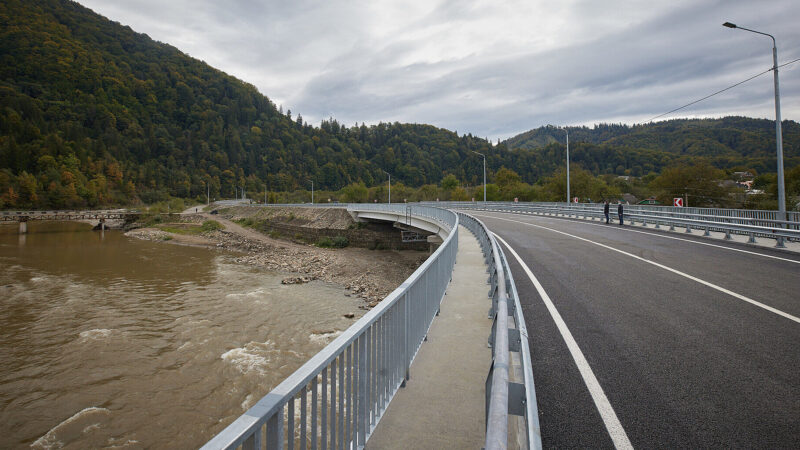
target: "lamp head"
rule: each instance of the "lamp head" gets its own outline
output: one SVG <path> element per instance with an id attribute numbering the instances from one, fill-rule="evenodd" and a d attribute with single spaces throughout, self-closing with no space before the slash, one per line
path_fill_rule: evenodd
<path id="1" fill-rule="evenodd" d="M 730 28 L 737 28 L 737 25 L 734 24 L 729 22 L 725 22 L 724 24 L 723 22 L 723 26 Z"/>

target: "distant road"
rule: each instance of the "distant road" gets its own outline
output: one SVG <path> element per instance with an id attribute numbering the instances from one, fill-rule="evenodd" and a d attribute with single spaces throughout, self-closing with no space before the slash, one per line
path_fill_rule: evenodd
<path id="1" fill-rule="evenodd" d="M 515 256 L 504 246 L 519 291 L 527 323 L 544 447 L 549 448 L 606 448 L 631 446 L 637 448 L 799 448 L 800 436 L 800 255 L 727 244 L 712 246 L 696 244 L 702 239 L 683 235 L 684 240 L 668 239 L 666 234 L 595 223 L 544 217 L 470 211 L 513 248 L 541 286 L 542 295 Z"/>

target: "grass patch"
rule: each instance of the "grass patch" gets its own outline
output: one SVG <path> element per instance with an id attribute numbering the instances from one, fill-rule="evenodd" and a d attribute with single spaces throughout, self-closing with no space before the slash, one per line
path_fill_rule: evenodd
<path id="1" fill-rule="evenodd" d="M 218 222 L 213 220 L 206 220 L 208 221 L 204 221 L 200 228 L 201 233 L 202 232 L 208 232 L 213 231 L 220 230 L 224 229 L 224 226 Z"/>
<path id="2" fill-rule="evenodd" d="M 324 237 L 319 239 L 316 245 L 322 248 L 343 248 L 348 246 L 349 242 L 346 237 L 340 236 L 336 236 L 332 238 Z"/>
<path id="3" fill-rule="evenodd" d="M 250 228 L 254 228 L 258 226 L 260 222 L 252 218 L 247 217 L 245 218 L 240 218 L 235 220 L 234 222 L 244 227 Z"/>

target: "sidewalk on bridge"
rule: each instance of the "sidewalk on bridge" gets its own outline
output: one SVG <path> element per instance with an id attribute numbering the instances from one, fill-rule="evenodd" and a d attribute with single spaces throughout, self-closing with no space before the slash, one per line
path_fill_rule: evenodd
<path id="1" fill-rule="evenodd" d="M 365 446 L 369 449 L 401 448 L 412 449 L 479 448 L 484 445 L 485 381 L 491 361 L 491 349 L 486 346 L 492 323 L 487 317 L 490 301 L 487 295 L 489 289 L 487 269 L 478 241 L 471 232 L 462 226 L 459 230 L 459 241 L 457 257 L 452 279 L 442 303 L 440 314 L 434 321 L 428 335 L 410 369 L 410 378 L 405 388 L 399 390 Z"/>

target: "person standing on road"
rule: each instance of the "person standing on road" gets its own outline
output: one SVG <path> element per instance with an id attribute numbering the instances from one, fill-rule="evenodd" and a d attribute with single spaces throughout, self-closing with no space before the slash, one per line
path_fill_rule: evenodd
<path id="1" fill-rule="evenodd" d="M 604 203 L 604 213 L 606 221 L 606 224 L 609 224 L 609 214 L 610 206 L 608 201 L 607 199 Z"/>
<path id="2" fill-rule="evenodd" d="M 621 202 L 621 200 L 618 205 L 618 212 L 619 220 L 619 224 L 621 227 L 624 223 L 623 222 L 623 206 Z"/>

